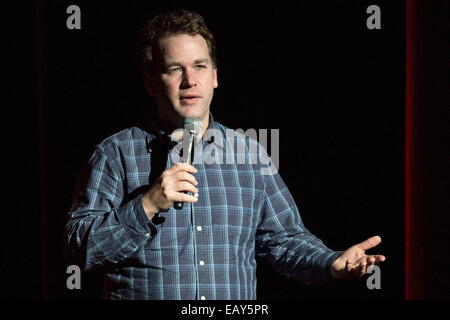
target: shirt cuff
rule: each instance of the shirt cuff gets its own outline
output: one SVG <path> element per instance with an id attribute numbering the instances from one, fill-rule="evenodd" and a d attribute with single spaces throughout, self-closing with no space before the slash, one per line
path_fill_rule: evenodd
<path id="1" fill-rule="evenodd" d="M 331 274 L 331 266 L 334 262 L 343 252 L 344 251 L 335 251 L 332 255 L 328 257 L 324 270 L 325 275 L 325 283 L 330 284 L 334 283 L 336 279 L 333 278 Z"/>
<path id="2" fill-rule="evenodd" d="M 139 194 L 134 198 L 118 209 L 118 214 L 120 222 L 128 229 L 130 229 L 138 233 L 143 233 L 145 234 L 151 231 L 153 225 L 152 221 L 148 219 L 147 215 L 145 213 L 142 203 L 142 194 Z"/>

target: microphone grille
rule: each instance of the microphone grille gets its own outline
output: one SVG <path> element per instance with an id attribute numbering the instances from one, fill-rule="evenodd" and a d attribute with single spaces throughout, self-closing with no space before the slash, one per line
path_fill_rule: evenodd
<path id="1" fill-rule="evenodd" d="M 196 136 L 200 133 L 202 126 L 202 121 L 198 118 L 193 118 L 189 117 L 184 119 L 184 129 L 185 129 L 190 133 Z"/>

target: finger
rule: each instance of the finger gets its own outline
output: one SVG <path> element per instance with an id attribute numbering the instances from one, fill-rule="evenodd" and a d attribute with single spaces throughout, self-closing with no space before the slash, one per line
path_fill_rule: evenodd
<path id="1" fill-rule="evenodd" d="M 168 200 L 171 202 L 191 202 L 193 203 L 198 201 L 198 198 L 194 196 L 181 192 L 172 192 L 168 198 Z"/>
<path id="2" fill-rule="evenodd" d="M 194 196 L 186 194 L 187 193 L 177 192 L 175 196 L 176 197 L 179 199 L 174 201 L 185 202 L 191 202 L 193 203 L 198 201 L 198 198 Z"/>
<path id="3" fill-rule="evenodd" d="M 368 260 L 368 264 L 367 266 L 369 269 L 369 267 L 374 265 L 376 263 L 376 259 L 375 256 L 369 256 L 367 260 Z"/>
<path id="4" fill-rule="evenodd" d="M 178 163 L 174 165 L 168 170 L 170 170 L 172 174 L 173 173 L 180 171 L 185 171 L 191 173 L 196 173 L 197 171 L 197 170 L 193 165 L 186 163 Z"/>
<path id="5" fill-rule="evenodd" d="M 178 171 L 175 175 L 174 173 L 175 180 L 180 181 L 187 181 L 194 185 L 197 185 L 198 183 L 194 176 L 191 174 L 185 171 Z"/>
<path id="6" fill-rule="evenodd" d="M 363 261 L 366 261 L 367 257 L 367 255 L 361 255 L 363 256 L 359 257 L 352 261 L 352 266 L 355 267 L 355 268 L 360 266 Z"/>
<path id="7" fill-rule="evenodd" d="M 360 272 L 359 276 L 361 277 L 362 276 L 366 273 L 367 269 L 367 263 L 366 261 L 362 261 L 360 265 Z"/>
<path id="8" fill-rule="evenodd" d="M 347 272 L 351 272 L 353 268 L 352 262 L 349 260 L 347 260 L 346 263 L 346 270 Z"/>
<path id="9" fill-rule="evenodd" d="M 346 263 L 346 271 L 351 274 L 352 277 L 356 277 L 359 276 L 361 265 L 360 263 L 361 262 L 348 260 Z"/>
<path id="10" fill-rule="evenodd" d="M 186 191 L 196 194 L 199 190 L 192 184 L 190 182 L 184 181 L 180 181 L 176 183 L 174 183 L 173 187 L 173 191 L 177 192 Z"/>
<path id="11" fill-rule="evenodd" d="M 383 255 L 376 255 L 374 256 L 375 260 L 375 263 L 384 262 L 386 259 L 387 258 Z"/>
<path id="12" fill-rule="evenodd" d="M 382 242 L 381 237 L 377 236 L 374 236 L 370 238 L 356 245 L 356 246 L 365 251 L 370 249 L 376 246 L 380 243 Z"/>

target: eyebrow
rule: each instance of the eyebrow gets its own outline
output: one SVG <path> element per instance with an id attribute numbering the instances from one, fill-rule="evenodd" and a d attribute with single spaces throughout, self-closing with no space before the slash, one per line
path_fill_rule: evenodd
<path id="1" fill-rule="evenodd" d="M 206 58 L 201 58 L 203 59 L 198 59 L 194 61 L 194 65 L 205 63 L 210 63 L 210 59 Z M 175 66 L 179 66 L 182 64 L 178 62 L 171 62 L 164 65 L 166 66 L 164 67 L 169 68 Z"/>

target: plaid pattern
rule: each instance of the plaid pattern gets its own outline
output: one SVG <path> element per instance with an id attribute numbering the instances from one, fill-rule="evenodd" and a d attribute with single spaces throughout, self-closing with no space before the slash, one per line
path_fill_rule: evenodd
<path id="1" fill-rule="evenodd" d="M 256 141 L 243 136 L 236 138 L 246 142 L 244 150 L 232 149 L 223 138 L 203 140 L 195 147 L 212 148 L 230 155 L 236 160 L 234 164 L 195 164 L 198 171 L 195 175 L 198 182 L 199 200 L 195 205 L 186 203 L 182 210 L 171 209 L 160 213 L 150 222 L 145 214 L 141 202 L 140 187 L 148 185 L 151 173 L 152 143 L 159 135 L 134 127 L 115 134 L 97 145 L 85 173 L 80 179 L 66 226 L 66 238 L 71 254 L 85 271 L 100 268 L 104 271 L 105 279 L 104 299 L 256 299 L 256 269 L 255 254 L 263 257 L 279 272 L 290 278 L 317 285 L 331 281 L 329 267 L 340 253 L 329 249 L 305 228 L 293 199 L 278 173 L 261 175 L 261 165 L 248 161 L 236 161 L 253 157 L 249 150 Z M 169 150 L 165 168 L 171 167 L 179 156 L 177 146 Z M 211 119 L 209 127 L 221 131 L 224 137 L 227 128 Z"/>

